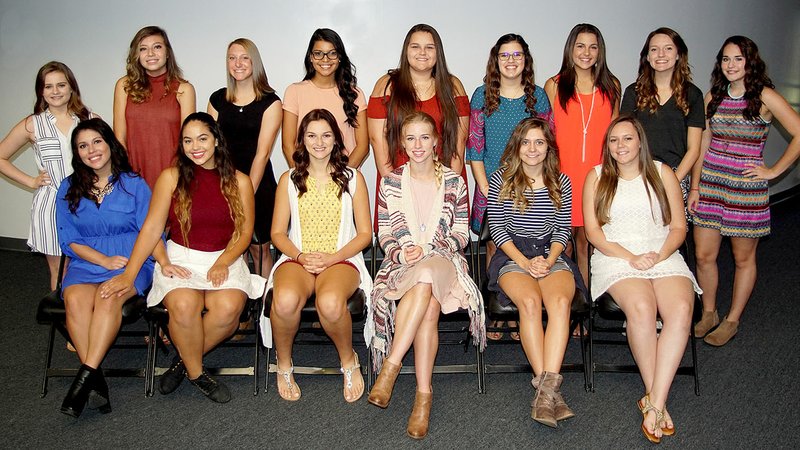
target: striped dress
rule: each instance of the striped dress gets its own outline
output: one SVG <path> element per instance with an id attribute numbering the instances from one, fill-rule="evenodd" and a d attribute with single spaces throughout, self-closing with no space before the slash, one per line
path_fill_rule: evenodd
<path id="1" fill-rule="evenodd" d="M 771 124 L 759 117 L 754 120 L 746 120 L 742 114 L 748 103 L 744 98 L 734 98 L 726 96 L 709 122 L 712 135 L 712 139 L 703 162 L 699 186 L 699 199 L 694 220 L 697 226 L 719 230 L 721 235 L 734 237 L 757 238 L 768 235 L 770 231 L 770 216 L 767 180 L 755 181 L 743 174 L 747 163 L 763 164 L 763 150 Z"/>
<path id="2" fill-rule="evenodd" d="M 56 229 L 55 208 L 57 193 L 61 182 L 72 173 L 72 152 L 69 140 L 72 131 L 79 121 L 78 117 L 73 115 L 73 124 L 67 136 L 60 132 L 56 124 L 56 119 L 48 109 L 41 113 L 32 116 L 35 140 L 33 144 L 35 159 L 38 169 L 46 171 L 51 179 L 51 183 L 36 190 L 33 197 L 29 235 L 27 243 L 32 251 L 55 256 L 61 255 Z"/>

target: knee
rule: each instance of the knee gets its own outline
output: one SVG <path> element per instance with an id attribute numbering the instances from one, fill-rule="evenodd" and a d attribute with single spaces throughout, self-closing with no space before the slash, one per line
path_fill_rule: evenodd
<path id="1" fill-rule="evenodd" d="M 697 248 L 695 253 L 696 261 L 697 265 L 709 265 L 716 264 L 717 256 L 717 252 L 715 251 Z"/>
<path id="2" fill-rule="evenodd" d="M 520 320 L 541 320 L 541 315 L 542 301 L 540 297 L 532 295 L 520 299 L 515 302 L 520 316 Z"/>
<path id="3" fill-rule="evenodd" d="M 301 308 L 301 303 L 302 299 L 298 293 L 289 289 L 274 289 L 271 309 L 270 313 L 272 317 L 287 318 L 292 317 L 298 314 Z"/>
<path id="4" fill-rule="evenodd" d="M 239 298 L 234 299 L 232 297 L 229 301 L 217 302 L 213 305 L 213 309 L 209 309 L 208 313 L 214 316 L 219 324 L 226 326 L 232 324 L 238 324 L 244 304 L 243 300 Z"/>
<path id="5" fill-rule="evenodd" d="M 434 324 L 434 325 L 438 324 L 439 319 L 441 310 L 438 300 L 435 298 L 431 297 L 429 301 L 428 307 L 423 318 L 425 322 Z"/>
<path id="6" fill-rule="evenodd" d="M 197 304 L 196 299 L 173 298 L 169 303 L 168 308 L 170 325 L 171 324 L 177 325 L 183 327 L 187 327 L 193 324 L 193 321 L 197 319 L 202 313 Z"/>
<path id="7" fill-rule="evenodd" d="M 670 307 L 669 313 L 662 312 L 662 319 L 665 323 L 665 327 L 666 325 L 677 327 L 684 328 L 688 331 L 690 327 L 693 313 L 693 296 L 690 295 L 688 299 L 674 302 Z"/>
<path id="8" fill-rule="evenodd" d="M 66 291 L 63 296 L 65 311 L 67 316 L 73 318 L 82 317 L 90 315 L 92 311 L 92 303 L 79 295 Z"/>
<path id="9" fill-rule="evenodd" d="M 548 303 L 547 313 L 549 318 L 558 317 L 569 317 L 572 302 L 572 298 L 565 295 L 558 294 L 552 297 Z"/>
<path id="10" fill-rule="evenodd" d="M 341 296 L 331 293 L 323 293 L 321 292 L 317 294 L 315 307 L 321 319 L 327 322 L 339 322 L 347 312 L 346 303 L 346 299 L 341 298 Z"/>
<path id="11" fill-rule="evenodd" d="M 647 298 L 634 302 L 624 311 L 627 323 L 636 326 L 653 326 L 656 319 L 657 311 L 654 299 Z"/>
<path id="12" fill-rule="evenodd" d="M 734 252 L 734 258 L 735 266 L 737 270 L 745 270 L 755 268 L 756 264 L 755 252 L 749 252 L 745 253 L 741 252 Z"/>

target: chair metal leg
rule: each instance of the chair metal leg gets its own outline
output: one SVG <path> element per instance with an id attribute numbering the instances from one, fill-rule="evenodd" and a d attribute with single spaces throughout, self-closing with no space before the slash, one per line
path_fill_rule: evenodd
<path id="1" fill-rule="evenodd" d="M 254 369 L 253 384 L 253 396 L 258 396 L 259 386 L 260 352 L 260 323 L 258 315 L 260 313 L 260 309 L 254 304 L 253 310 L 251 313 L 251 319 L 253 322 L 253 327 L 255 334 L 255 342 L 254 361 L 253 365 Z"/>
<path id="2" fill-rule="evenodd" d="M 49 376 L 48 372 L 51 364 L 53 349 L 54 345 L 55 331 L 55 324 L 51 324 L 49 332 L 47 352 L 46 355 L 42 381 L 42 386 L 41 390 L 40 397 L 43 398 L 47 395 L 47 389 Z"/>
<path id="3" fill-rule="evenodd" d="M 269 371 L 271 348 L 267 347 L 266 349 L 265 368 L 265 373 L 264 390 L 265 394 L 268 390 L 269 380 L 270 369 Z"/>
<path id="4" fill-rule="evenodd" d="M 588 352 L 588 359 L 589 381 L 589 392 L 594 392 L 594 375 L 595 371 L 593 355 L 594 329 L 594 321 L 591 313 L 588 320 L 588 331 L 589 335 Z"/>
<path id="5" fill-rule="evenodd" d="M 159 339 L 157 339 L 158 332 L 156 331 L 159 329 L 157 325 L 154 321 L 148 320 L 148 330 L 149 342 L 147 348 L 147 356 L 145 372 L 145 397 L 152 397 L 154 394 L 154 382 L 156 361 L 158 352 L 158 343 Z"/>
<path id="6" fill-rule="evenodd" d="M 485 382 L 485 368 L 484 355 L 479 346 L 475 346 L 476 352 L 476 356 L 477 366 L 476 368 L 477 372 L 479 393 L 484 395 L 486 391 Z"/>
<path id="7" fill-rule="evenodd" d="M 700 396 L 699 379 L 697 359 L 696 342 L 694 330 L 694 322 L 691 327 L 690 334 L 689 338 L 691 347 L 691 354 L 693 371 L 694 385 L 694 391 L 697 396 Z"/>
<path id="8" fill-rule="evenodd" d="M 580 341 L 581 347 L 581 353 L 584 376 L 584 388 L 586 392 L 590 392 L 590 365 L 587 359 L 587 350 L 588 328 L 586 334 L 584 331 L 584 320 L 579 320 L 577 325 L 579 330 Z"/>

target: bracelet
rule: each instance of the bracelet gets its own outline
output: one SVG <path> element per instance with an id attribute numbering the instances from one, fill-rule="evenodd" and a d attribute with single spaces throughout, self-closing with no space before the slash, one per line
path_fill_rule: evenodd
<path id="1" fill-rule="evenodd" d="M 699 188 L 691 188 L 690 191 L 699 191 Z"/>
<path id="2" fill-rule="evenodd" d="M 294 260 L 299 262 L 299 260 L 300 256 L 304 253 L 301 251 L 297 254 L 296 258 L 294 258 Z"/>

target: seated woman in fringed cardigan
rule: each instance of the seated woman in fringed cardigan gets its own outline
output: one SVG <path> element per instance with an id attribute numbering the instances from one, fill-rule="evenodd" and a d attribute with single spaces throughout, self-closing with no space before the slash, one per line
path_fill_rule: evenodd
<path id="1" fill-rule="evenodd" d="M 376 370 L 383 367 L 369 395 L 369 402 L 383 408 L 387 407 L 404 356 L 413 342 L 417 385 L 417 391 L 407 430 L 409 437 L 420 439 L 427 435 L 432 396 L 431 378 L 438 345 L 438 321 L 440 312 L 449 313 L 464 308 L 469 312 L 475 345 L 485 346 L 484 312 L 480 292 L 468 273 L 468 266 L 461 250 L 469 244 L 467 190 L 463 180 L 439 161 L 436 155 L 438 137 L 433 119 L 425 113 L 417 112 L 408 115 L 402 123 L 401 139 L 410 161 L 382 178 L 378 198 L 378 238 L 386 256 L 376 277 L 371 300 L 375 336 L 371 339 Z"/>

